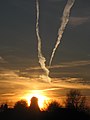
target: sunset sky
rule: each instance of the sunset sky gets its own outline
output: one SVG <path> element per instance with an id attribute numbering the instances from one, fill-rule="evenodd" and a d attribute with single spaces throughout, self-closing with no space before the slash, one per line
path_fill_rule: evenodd
<path id="1" fill-rule="evenodd" d="M 76 0 L 70 14 L 70 19 L 68 24 L 65 30 L 60 44 L 55 54 L 55 56 L 52 62 L 52 65 L 50 69 L 50 75 L 52 82 L 50 83 L 43 81 L 38 77 L 43 73 L 38 62 L 37 51 L 37 40 L 35 28 L 36 20 L 36 5 L 35 0 L 1 0 L 0 3 L 0 103 L 5 102 L 14 102 L 28 95 L 28 96 L 35 92 L 48 98 L 56 99 L 60 98 L 64 98 L 69 89 L 73 89 L 73 88 L 81 90 L 83 95 L 87 96 L 89 104 L 90 98 L 90 0 Z M 40 19 L 39 23 L 40 29 L 40 33 L 42 40 L 42 50 L 43 54 L 46 58 L 46 65 L 49 65 L 50 56 L 53 48 L 55 44 L 57 37 L 57 33 L 60 26 L 62 14 L 67 1 L 68 0 L 40 0 Z"/>

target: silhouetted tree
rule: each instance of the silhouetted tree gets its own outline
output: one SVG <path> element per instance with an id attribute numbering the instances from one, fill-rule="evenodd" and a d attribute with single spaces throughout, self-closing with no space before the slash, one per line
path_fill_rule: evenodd
<path id="1" fill-rule="evenodd" d="M 59 110 L 61 108 L 61 104 L 60 106 L 59 102 L 55 101 L 51 101 L 53 102 L 49 103 L 46 110 L 50 112 L 54 112 Z"/>
<path id="2" fill-rule="evenodd" d="M 2 112 L 3 108 L 3 104 L 1 104 L 0 109 Z"/>
<path id="3" fill-rule="evenodd" d="M 0 108 L 2 112 L 3 111 L 4 111 L 8 109 L 8 104 L 6 103 L 4 104 L 2 104 Z"/>
<path id="4" fill-rule="evenodd" d="M 74 90 L 70 90 L 67 94 L 66 103 L 65 101 L 66 108 L 79 109 L 84 110 L 86 106 L 85 103 L 86 105 L 86 97 L 81 95 L 80 91 L 78 90 L 72 89 Z"/>
<path id="5" fill-rule="evenodd" d="M 31 99 L 31 103 L 29 109 L 30 111 L 35 112 L 39 112 L 40 110 L 38 103 L 38 98 L 36 97 L 32 97 Z"/>
<path id="6" fill-rule="evenodd" d="M 3 106 L 3 109 L 6 110 L 8 109 L 8 106 L 6 102 Z"/>
<path id="7" fill-rule="evenodd" d="M 14 106 L 14 109 L 21 110 L 25 110 L 27 107 L 28 106 L 26 101 L 24 100 L 19 100 L 21 101 L 17 101 Z"/>

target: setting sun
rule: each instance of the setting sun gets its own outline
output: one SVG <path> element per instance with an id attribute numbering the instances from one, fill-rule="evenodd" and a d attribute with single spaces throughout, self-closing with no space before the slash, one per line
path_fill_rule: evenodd
<path id="1" fill-rule="evenodd" d="M 32 90 L 32 92 L 27 94 L 22 98 L 25 99 L 26 99 L 29 107 L 30 103 L 30 101 L 32 97 L 37 97 L 38 99 L 38 104 L 40 108 L 40 109 L 45 107 L 44 104 L 45 101 L 49 99 L 48 97 L 44 96 L 44 94 L 38 90 Z"/>

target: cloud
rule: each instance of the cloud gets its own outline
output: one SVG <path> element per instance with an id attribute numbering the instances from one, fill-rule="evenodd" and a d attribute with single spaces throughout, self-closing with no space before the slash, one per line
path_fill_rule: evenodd
<path id="1" fill-rule="evenodd" d="M 88 91 L 89 89 L 90 91 L 90 85 L 86 85 L 81 82 L 82 80 L 82 78 L 68 77 L 60 79 L 62 78 L 52 78 L 52 82 L 50 83 L 42 82 L 42 80 L 41 79 L 37 77 L 38 78 L 34 78 L 22 77 L 17 74 L 18 70 L 17 71 L 11 70 L 5 70 L 1 72 L 0 73 L 0 102 L 5 101 L 10 101 L 10 99 L 13 103 L 14 102 L 21 99 L 24 95 L 29 94 L 30 94 L 32 90 L 38 90 L 42 92 L 43 92 L 43 94 L 50 98 L 54 98 L 56 99 L 62 95 L 62 96 L 66 94 L 65 93 L 64 91 L 68 89 L 81 89 L 79 90 L 83 89 Z"/>
<path id="2" fill-rule="evenodd" d="M 75 61 L 63 63 L 60 65 L 55 65 L 51 66 L 51 69 L 60 68 L 75 67 L 83 66 L 90 65 L 90 60 L 86 60 L 88 61 Z"/>
<path id="3" fill-rule="evenodd" d="M 82 25 L 83 24 L 87 22 L 90 22 L 90 17 L 70 17 L 70 19 L 69 23 L 74 26 Z"/>
<path id="4" fill-rule="evenodd" d="M 0 79 L 1 77 L 0 84 L 0 89 L 6 90 L 5 89 L 5 88 L 10 90 L 10 87 L 13 91 L 14 89 L 17 90 L 21 90 L 21 88 L 26 89 L 35 89 L 33 88 L 37 89 L 35 88 L 39 89 L 43 89 L 41 90 L 48 88 L 48 90 L 52 88 L 58 89 L 57 88 L 57 87 L 66 88 L 71 88 L 76 87 L 74 88 L 81 86 L 84 88 L 88 88 L 88 85 L 83 85 L 81 81 L 82 81 L 82 78 L 67 77 L 60 79 L 62 78 L 52 78 L 52 80 L 51 84 L 45 82 L 41 82 L 43 81 L 38 77 L 39 78 L 34 78 L 22 77 L 17 74 L 13 71 L 9 70 L 11 71 L 7 70 L 9 71 L 5 71 L 1 73 L 0 74 Z M 77 87 L 76 85 L 77 83 Z M 45 86 L 42 86 L 43 85 Z M 46 87 L 47 86 L 49 87 Z"/>
<path id="5" fill-rule="evenodd" d="M 7 63 L 7 62 L 1 55 L 0 58 L 0 63 Z"/>
<path id="6" fill-rule="evenodd" d="M 56 68 L 60 68 L 73 67 L 83 66 L 88 65 L 90 64 L 90 60 L 85 60 L 87 61 L 84 60 L 80 60 L 82 61 L 78 61 L 66 62 L 60 64 L 62 65 L 54 65 L 49 68 L 51 69 Z M 32 71 L 32 72 L 36 70 L 36 71 L 40 71 L 41 69 L 41 67 L 37 66 L 35 67 L 30 67 L 25 69 L 25 71 Z M 50 67 L 48 66 L 47 66 L 48 68 Z"/>
<path id="7" fill-rule="evenodd" d="M 63 88 L 74 89 L 90 89 L 90 85 L 85 85 L 79 82 L 81 79 L 82 78 L 69 78 L 61 79 L 57 78 L 55 79 L 54 77 L 52 85 L 55 87 L 55 86 Z"/>
<path id="8" fill-rule="evenodd" d="M 50 71 L 50 76 L 52 79 L 57 78 L 65 80 L 68 78 L 73 78 L 73 83 L 75 82 L 74 78 L 80 79 L 81 78 L 80 82 L 79 80 L 78 83 L 81 82 L 83 84 L 87 84 L 89 81 L 90 76 L 89 74 L 89 70 L 90 60 L 86 60 L 84 61 L 80 61 L 64 62 L 60 64 L 62 65 L 54 65 L 49 68 L 51 72 Z M 36 66 L 37 67 L 29 67 L 25 69 L 25 68 L 21 70 L 17 70 L 15 73 L 19 76 L 18 77 L 30 79 L 34 79 L 34 80 L 38 78 L 37 82 L 38 81 L 40 82 L 44 82 L 40 77 L 40 75 L 43 75 L 43 72 L 40 67 Z M 67 81 L 70 82 L 70 80 Z"/>
<path id="9" fill-rule="evenodd" d="M 61 65 L 55 65 L 51 66 L 50 69 L 64 68 L 70 67 L 74 67 L 83 66 L 90 65 L 90 60 L 84 60 L 86 61 L 82 60 L 80 61 L 75 61 L 69 62 L 61 63 Z M 29 71 L 41 70 L 41 68 L 37 66 L 38 67 L 33 67 L 27 68 L 24 70 Z M 49 68 L 48 66 L 47 67 Z"/>

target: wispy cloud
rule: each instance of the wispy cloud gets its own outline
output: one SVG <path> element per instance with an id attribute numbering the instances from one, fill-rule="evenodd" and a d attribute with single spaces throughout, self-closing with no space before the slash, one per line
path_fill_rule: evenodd
<path id="1" fill-rule="evenodd" d="M 77 26 L 83 24 L 87 22 L 90 22 L 90 17 L 70 17 L 70 22 L 69 23 L 74 26 Z"/>
<path id="2" fill-rule="evenodd" d="M 72 89 L 90 89 L 90 85 L 85 85 L 81 83 L 77 82 L 80 80 L 82 79 L 80 78 L 65 78 L 65 80 L 61 79 L 57 79 L 56 77 L 56 81 L 54 77 L 53 85 L 58 87 Z M 74 81 L 74 82 L 73 83 L 73 81 Z"/>
<path id="3" fill-rule="evenodd" d="M 7 63 L 7 62 L 1 55 L 0 58 L 0 63 Z"/>
<path id="4" fill-rule="evenodd" d="M 78 89 L 90 90 L 90 85 L 88 84 L 84 84 L 83 78 L 79 77 L 60 77 L 56 78 L 56 77 L 51 78 L 52 80 L 52 82 L 51 83 L 47 83 L 43 81 L 42 80 L 39 76 L 37 71 L 39 70 L 40 71 L 40 67 L 33 67 L 35 68 L 29 67 L 31 68 L 27 68 L 21 71 L 22 70 L 14 70 L 6 69 L 0 70 L 0 97 L 2 100 L 8 98 L 9 101 L 11 99 L 13 101 L 20 99 L 22 96 L 26 94 L 32 90 L 39 90 L 43 92 L 49 97 L 54 97 L 59 96 L 60 92 L 62 93 L 60 94 L 64 94 L 64 92 L 63 91 L 67 89 Z M 63 63 L 60 65 L 55 65 L 51 67 L 51 69 L 55 69 L 55 72 L 57 68 L 67 68 L 81 66 L 90 65 L 90 61 L 89 60 L 87 61 L 79 61 L 67 62 Z M 40 74 L 42 72 L 38 73 Z M 65 75 L 65 72 L 64 73 Z M 72 73 L 73 75 L 73 72 Z M 49 94 L 50 93 L 52 94 Z"/>
<path id="5" fill-rule="evenodd" d="M 62 78 L 52 78 L 52 80 L 51 84 L 44 82 L 39 78 L 33 78 L 21 77 L 13 71 L 5 71 L 4 73 L 0 74 L 0 79 L 1 77 L 0 84 L 0 90 L 1 88 L 4 92 L 5 88 L 9 89 L 12 88 L 10 89 L 20 90 L 21 88 L 28 89 L 35 89 L 33 88 L 37 89 L 35 88 L 40 89 L 45 89 L 45 88 L 49 90 L 49 89 L 53 89 L 53 88 L 57 89 L 58 87 L 63 88 L 71 88 L 76 87 L 74 88 L 78 87 L 78 89 L 81 85 L 83 88 L 89 88 L 89 87 L 88 85 L 84 85 L 81 83 L 79 82 L 83 79 L 81 78 L 71 78 L 73 77 L 69 78 L 71 77 L 64 78 L 60 79 Z M 3 75 L 3 79 L 2 77 Z M 77 83 L 77 87 L 76 85 Z M 42 86 L 43 85 L 45 86 Z M 49 87 L 46 87 L 47 86 Z"/>
<path id="6" fill-rule="evenodd" d="M 54 65 L 50 67 L 53 68 L 61 68 L 64 67 L 62 68 L 71 67 L 76 67 L 81 66 L 90 65 L 90 60 L 85 60 L 87 61 L 75 61 L 63 63 L 60 65 Z"/>
<path id="7" fill-rule="evenodd" d="M 90 60 L 82 60 L 80 61 L 65 62 L 60 64 L 62 65 L 54 65 L 50 67 L 50 69 L 52 69 L 55 68 L 53 69 L 58 68 L 63 68 L 72 67 L 76 67 L 81 66 L 90 65 Z M 35 67 L 30 67 L 25 69 L 26 71 L 30 71 L 29 70 L 31 71 L 36 70 L 41 70 L 41 68 L 37 66 Z M 47 67 L 49 68 L 48 66 Z"/>
<path id="8" fill-rule="evenodd" d="M 86 85 L 88 81 L 89 83 L 89 77 L 90 77 L 88 73 L 89 73 L 89 70 L 90 60 L 86 60 L 84 61 L 79 61 L 65 62 L 60 64 L 62 65 L 54 65 L 49 68 L 51 72 L 50 73 L 51 78 L 57 78 L 62 79 L 63 77 L 65 81 L 66 78 L 78 78 L 80 79 L 81 77 L 81 81 L 78 81 L 84 83 L 86 80 Z M 30 67 L 25 69 L 19 70 L 16 72 L 17 75 L 22 78 L 22 77 L 30 79 L 34 78 L 32 79 L 36 79 L 38 78 L 38 81 L 43 81 L 38 77 L 44 73 L 43 72 L 40 67 L 36 66 L 37 67 Z M 87 66 L 87 70 L 85 73 L 86 68 Z M 73 81 L 74 83 L 74 80 Z"/>

